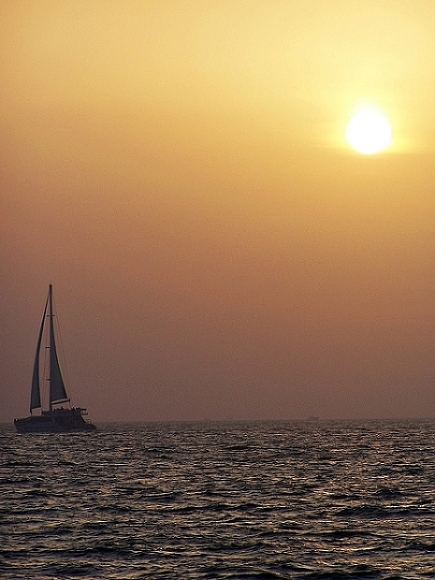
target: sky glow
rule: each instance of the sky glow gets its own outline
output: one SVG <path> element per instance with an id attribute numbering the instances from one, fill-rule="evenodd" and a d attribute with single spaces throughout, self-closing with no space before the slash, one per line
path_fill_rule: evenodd
<path id="1" fill-rule="evenodd" d="M 380 0 L 372 5 L 362 0 L 299 2 L 231 1 L 95 1 L 86 5 L 70 0 L 6 1 L 0 16 L 2 152 L 0 164 L 2 318 L 3 369 L 0 390 L 0 420 L 9 421 L 27 411 L 32 360 L 41 307 L 49 282 L 55 287 L 73 398 L 89 408 L 92 420 L 127 420 L 324 417 L 422 416 L 434 413 L 435 241 L 435 206 L 434 185 L 435 3 Z M 346 126 L 357 106 L 373 102 L 390 120 L 394 141 L 379 155 L 356 155 L 346 140 Z"/>

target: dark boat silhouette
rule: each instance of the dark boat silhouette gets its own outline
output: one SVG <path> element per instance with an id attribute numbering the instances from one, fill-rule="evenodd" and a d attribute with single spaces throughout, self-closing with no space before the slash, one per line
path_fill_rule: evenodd
<path id="1" fill-rule="evenodd" d="M 67 393 L 58 358 L 54 326 L 54 319 L 52 291 L 52 285 L 50 285 L 38 336 L 33 372 L 30 401 L 30 416 L 13 420 L 17 433 L 59 433 L 77 431 L 96 431 L 96 426 L 84 419 L 87 414 L 86 409 L 81 407 L 72 407 Z M 49 406 L 48 410 L 43 410 L 41 402 L 40 373 L 41 352 L 48 350 L 48 358 Z M 42 345 L 44 335 L 48 341 L 48 347 Z M 41 409 L 40 414 L 33 414 L 34 409 Z"/>

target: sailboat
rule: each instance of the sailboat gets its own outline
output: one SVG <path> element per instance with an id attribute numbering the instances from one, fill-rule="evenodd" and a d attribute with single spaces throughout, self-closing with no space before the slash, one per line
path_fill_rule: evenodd
<path id="1" fill-rule="evenodd" d="M 52 285 L 50 284 L 38 336 L 33 372 L 30 401 L 30 416 L 13 420 L 17 433 L 57 433 L 81 431 L 94 431 L 97 427 L 84 419 L 87 412 L 85 408 L 71 406 L 66 390 L 59 362 L 56 345 L 53 304 L 53 294 Z M 41 352 L 48 350 L 49 362 L 48 360 L 49 404 L 48 410 L 43 410 L 41 400 L 41 390 L 40 386 L 41 380 L 40 372 Z M 43 345 L 44 336 L 48 341 L 48 346 Z M 40 409 L 40 414 L 33 414 L 34 409 Z"/>

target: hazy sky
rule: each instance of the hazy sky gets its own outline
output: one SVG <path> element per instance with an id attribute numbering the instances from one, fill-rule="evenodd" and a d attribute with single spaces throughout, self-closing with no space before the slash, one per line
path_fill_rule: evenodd
<path id="1" fill-rule="evenodd" d="M 53 284 L 61 328 L 69 388 L 75 404 L 88 407 L 92 420 L 252 419 L 322 417 L 412 417 L 435 416 L 435 2 L 431 0 L 155 0 L 26 0 L 3 0 L 0 16 L 1 337 L 0 422 L 27 415 L 34 349 L 49 282 Z M 346 123 L 361 102 L 378 105 L 391 120 L 394 145 L 380 155 L 367 156 L 354 153 L 345 142 Z"/>

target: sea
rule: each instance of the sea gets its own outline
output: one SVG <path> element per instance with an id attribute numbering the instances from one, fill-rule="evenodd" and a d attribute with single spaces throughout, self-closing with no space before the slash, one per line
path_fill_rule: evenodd
<path id="1" fill-rule="evenodd" d="M 344 579 L 391 580 L 435 578 L 435 420 L 337 421 L 306 421 L 254 422 L 116 423 L 100 425 L 96 433 L 21 435 L 14 433 L 10 425 L 0 428 L 0 577 L 4 580 L 38 579 L 246 579 L 258 580 L 281 579 Z"/>

